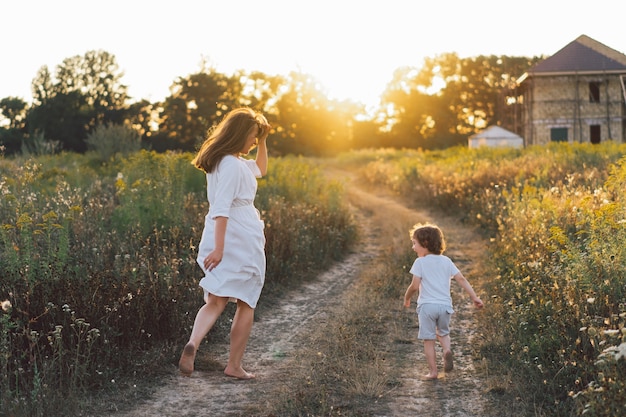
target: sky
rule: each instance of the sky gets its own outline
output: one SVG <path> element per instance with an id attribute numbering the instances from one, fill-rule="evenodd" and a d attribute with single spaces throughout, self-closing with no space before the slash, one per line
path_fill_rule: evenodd
<path id="1" fill-rule="evenodd" d="M 52 73 L 65 58 L 84 55 L 87 51 L 102 50 L 114 55 L 124 75 L 121 82 L 127 86 L 130 97 L 157 102 L 169 95 L 169 88 L 177 78 L 199 72 L 203 59 L 218 72 L 230 74 L 237 70 L 260 71 L 269 75 L 286 75 L 293 71 L 309 74 L 316 78 L 331 99 L 350 99 L 370 106 L 375 105 L 397 68 L 406 66 L 419 68 L 425 58 L 453 52 L 464 58 L 481 55 L 535 56 L 552 55 L 583 34 L 623 53 L 626 49 L 623 19 L 626 3 L 616 0 L 528 0 L 523 2 L 440 0 L 179 0 L 109 0 L 102 2 L 83 0 L 22 0 L 5 2 L 0 7 L 0 98 L 18 97 L 31 102 L 30 85 L 38 70 L 46 64 Z"/>

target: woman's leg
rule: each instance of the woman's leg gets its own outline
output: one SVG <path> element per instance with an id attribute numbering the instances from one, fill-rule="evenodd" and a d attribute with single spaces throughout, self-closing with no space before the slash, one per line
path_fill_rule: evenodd
<path id="1" fill-rule="evenodd" d="M 193 371 L 193 368 L 196 352 L 202 340 L 213 326 L 223 311 L 228 301 L 228 297 L 220 297 L 209 294 L 206 304 L 200 308 L 196 316 L 191 334 L 189 340 L 184 349 L 179 362 L 179 369 L 182 374 L 190 376 Z"/>
<path id="2" fill-rule="evenodd" d="M 237 304 L 237 309 L 232 324 L 230 338 L 230 353 L 228 363 L 224 371 L 225 375 L 241 379 L 249 379 L 254 378 L 254 374 L 245 371 L 242 366 L 242 360 L 247 344 L 252 327 L 254 318 L 254 309 L 244 302 L 238 299 Z"/>

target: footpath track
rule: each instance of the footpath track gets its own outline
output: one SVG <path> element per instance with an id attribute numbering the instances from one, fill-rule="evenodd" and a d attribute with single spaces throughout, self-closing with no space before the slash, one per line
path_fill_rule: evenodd
<path id="1" fill-rule="evenodd" d="M 228 343 L 212 343 L 210 353 L 203 344 L 196 361 L 204 364 L 206 358 L 218 366 L 206 367 L 200 365 L 190 378 L 179 376 L 175 364 L 164 364 L 172 369 L 163 383 L 151 397 L 143 399 L 132 409 L 108 414 L 119 417 L 141 417 L 246 416 L 251 406 L 262 409 L 264 404 L 271 404 L 276 383 L 288 385 L 282 372 L 298 350 L 307 343 L 307 331 L 331 319 L 340 307 L 342 298 L 350 291 L 363 269 L 371 265 L 383 247 L 400 247 L 410 245 L 408 230 L 414 223 L 429 221 L 438 223 L 443 229 L 449 242 L 447 252 L 476 288 L 480 277 L 481 256 L 485 256 L 484 244 L 473 230 L 451 219 L 433 218 L 429 213 L 407 207 L 391 196 L 365 190 L 357 185 L 347 172 L 328 168 L 329 175 L 345 183 L 349 203 L 360 223 L 362 240 L 354 252 L 311 281 L 289 294 L 270 308 L 266 308 L 254 325 L 243 364 L 258 377 L 250 381 L 239 381 L 224 376 L 221 371 L 227 359 Z M 372 405 L 371 417 L 403 417 L 416 415 L 441 416 L 502 416 L 502 410 L 490 410 L 480 373 L 474 366 L 470 349 L 475 330 L 473 315 L 477 314 L 466 295 L 457 286 L 453 295 L 456 313 L 453 319 L 451 338 L 455 357 L 455 370 L 436 381 L 423 381 L 419 378 L 427 372 L 421 344 L 416 339 L 417 330 L 415 312 L 401 308 L 403 294 L 398 294 L 397 305 L 380 307 L 393 309 L 394 323 L 390 323 L 389 351 L 394 357 L 391 371 L 396 382 L 385 396 Z"/>

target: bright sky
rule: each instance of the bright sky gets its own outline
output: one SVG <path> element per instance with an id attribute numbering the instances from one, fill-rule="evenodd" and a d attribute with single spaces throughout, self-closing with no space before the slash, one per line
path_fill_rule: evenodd
<path id="1" fill-rule="evenodd" d="M 130 96 L 155 102 L 169 95 L 169 88 L 176 78 L 198 72 L 203 58 L 219 72 L 229 74 L 238 69 L 285 75 L 292 71 L 300 71 L 314 76 L 321 82 L 330 97 L 340 99 L 348 98 L 371 105 L 376 103 L 396 68 L 407 66 L 420 67 L 424 58 L 455 51 L 462 57 L 482 55 L 536 56 L 553 54 L 583 33 L 623 53 L 626 49 L 623 20 L 626 4 L 616 0 L 529 0 L 523 2 L 440 0 L 197 0 L 109 0 L 105 2 L 78 0 L 21 0 L 5 2 L 0 7 L 0 99 L 15 96 L 31 101 L 30 84 L 40 67 L 46 64 L 53 73 L 64 59 L 95 50 L 104 50 L 114 55 L 125 74 L 121 81 L 129 87 Z"/>

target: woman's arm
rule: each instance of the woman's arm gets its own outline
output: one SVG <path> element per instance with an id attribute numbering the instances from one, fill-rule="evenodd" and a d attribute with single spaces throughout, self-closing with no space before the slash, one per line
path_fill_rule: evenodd
<path id="1" fill-rule="evenodd" d="M 215 243 L 215 247 L 207 256 L 204 260 L 204 264 L 205 268 L 209 271 L 213 270 L 221 261 L 223 256 L 224 250 L 224 246 L 226 230 L 228 219 L 228 217 L 219 216 L 215 218 L 215 230 L 214 235 Z"/>
<path id="2" fill-rule="evenodd" d="M 270 127 L 268 124 L 263 130 L 259 136 L 258 139 L 256 158 L 256 163 L 260 170 L 262 176 L 266 176 L 268 165 L 268 154 L 266 140 L 269 133 Z"/>

